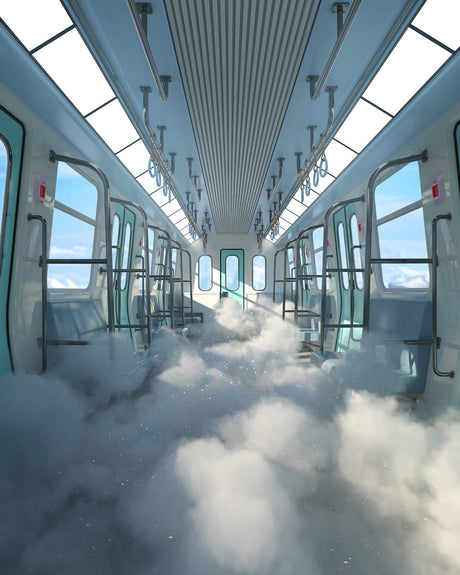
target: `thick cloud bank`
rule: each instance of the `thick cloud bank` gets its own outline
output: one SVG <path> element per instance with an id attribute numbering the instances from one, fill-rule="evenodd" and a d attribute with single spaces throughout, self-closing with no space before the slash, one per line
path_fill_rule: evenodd
<path id="1" fill-rule="evenodd" d="M 0 382 L 0 573 L 7 575 L 239 575 L 330 575 L 348 573 L 355 575 L 453 575 L 459 573 L 460 500 L 457 495 L 460 475 L 460 415 L 455 409 L 423 422 L 416 413 L 405 412 L 390 398 L 339 389 L 318 370 L 296 361 L 296 332 L 268 308 L 245 315 L 229 301 L 217 312 L 216 323 L 204 327 L 199 341 L 191 341 L 166 332 L 155 338 L 151 373 L 146 381 L 134 371 L 135 363 L 128 346 L 119 341 L 112 353 L 118 361 L 109 363 L 99 347 L 86 349 L 82 358 L 68 357 L 46 376 L 7 377 Z"/>

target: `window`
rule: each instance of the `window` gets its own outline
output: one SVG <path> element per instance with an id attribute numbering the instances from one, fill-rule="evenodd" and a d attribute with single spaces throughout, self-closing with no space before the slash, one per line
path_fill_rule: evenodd
<path id="1" fill-rule="evenodd" d="M 132 239 L 132 226 L 130 222 L 127 222 L 125 228 L 124 240 L 124 244 L 122 250 L 123 256 L 122 265 L 122 269 L 128 269 L 130 266 L 131 255 Z M 121 277 L 121 290 L 125 289 L 127 284 L 128 272 L 122 272 Z"/>
<path id="2" fill-rule="evenodd" d="M 261 255 L 257 255 L 253 257 L 252 265 L 252 275 L 253 289 L 257 291 L 263 291 L 266 286 L 266 258 Z"/>
<path id="3" fill-rule="evenodd" d="M 318 228 L 313 231 L 313 245 L 314 257 L 315 275 L 322 275 L 323 244 L 323 228 Z M 318 289 L 322 289 L 322 278 L 317 276 L 316 281 L 316 286 Z"/>
<path id="4" fill-rule="evenodd" d="M 198 283 L 200 291 L 210 291 L 212 284 L 212 259 L 209 255 L 205 255 L 199 257 L 198 264 Z"/>
<path id="5" fill-rule="evenodd" d="M 3 259 L 3 247 L 4 243 L 3 238 L 6 216 L 8 200 L 9 177 L 8 175 L 10 167 L 8 159 L 7 146 L 0 135 L 0 206 L 2 206 L 2 216 L 0 222 L 0 258 Z"/>
<path id="6" fill-rule="evenodd" d="M 50 258 L 63 259 L 89 259 L 93 257 L 93 248 L 96 224 L 97 199 L 98 195 L 96 186 L 64 162 L 60 162 L 58 168 L 50 246 Z M 84 289 L 88 287 L 91 273 L 91 264 L 70 264 L 50 264 L 49 269 L 49 288 L 64 289 Z"/>
<path id="7" fill-rule="evenodd" d="M 422 206 L 420 178 L 418 164 L 414 162 L 405 166 L 378 185 L 375 192 L 379 253 L 379 258 L 427 258 L 427 248 Z M 381 264 L 379 268 L 384 288 L 389 289 L 427 289 L 429 285 L 429 264 L 401 263 Z"/>
<path id="8" fill-rule="evenodd" d="M 352 243 L 352 250 L 353 264 L 352 264 L 355 269 L 363 268 L 361 257 L 361 246 L 359 240 L 359 230 L 358 225 L 357 218 L 356 214 L 352 214 L 350 221 L 350 227 Z M 354 275 L 355 283 L 355 287 L 359 290 L 363 290 L 363 272 L 354 271 Z"/>
<path id="9" fill-rule="evenodd" d="M 296 286 L 295 277 L 296 279 L 296 271 L 295 254 L 294 249 L 291 247 L 287 249 L 287 256 L 288 276 L 290 280 L 288 283 L 288 288 L 290 295 L 291 300 L 294 301 Z"/>
<path id="10" fill-rule="evenodd" d="M 120 222 L 119 214 L 115 214 L 114 217 L 112 227 L 112 264 L 115 269 L 120 267 L 118 246 L 119 246 Z"/>
<path id="11" fill-rule="evenodd" d="M 226 256 L 225 264 L 226 270 L 225 279 L 225 283 L 226 289 L 230 291 L 234 291 L 238 290 L 239 286 L 239 260 L 237 256 L 233 255 Z"/>
<path id="12" fill-rule="evenodd" d="M 348 261 L 346 249 L 344 229 L 343 223 L 339 222 L 337 230 L 338 234 L 339 254 L 339 260 L 340 258 L 339 267 L 342 268 L 348 268 Z M 349 284 L 348 272 L 342 272 L 342 285 L 344 290 L 348 290 Z"/>
<path id="13" fill-rule="evenodd" d="M 148 228 L 148 246 L 149 262 L 150 274 L 154 274 L 155 258 L 154 244 L 155 242 L 155 233 L 153 229 L 152 228 Z"/>
<path id="14" fill-rule="evenodd" d="M 172 248 L 171 253 L 171 257 L 172 273 L 173 277 L 177 277 L 177 258 L 178 252 L 177 248 Z"/>

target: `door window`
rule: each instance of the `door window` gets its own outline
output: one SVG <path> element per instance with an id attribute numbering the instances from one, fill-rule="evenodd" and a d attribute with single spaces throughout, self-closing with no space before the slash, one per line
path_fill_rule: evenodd
<path id="1" fill-rule="evenodd" d="M 357 218 L 356 214 L 352 214 L 350 221 L 350 227 L 352 243 L 352 248 L 353 266 L 356 270 L 363 267 L 361 257 L 361 248 L 359 240 L 359 230 L 358 225 Z M 363 290 L 363 273 L 361 272 L 355 271 L 354 274 L 355 285 L 358 290 Z"/>
<path id="2" fill-rule="evenodd" d="M 199 289 L 202 291 L 210 291 L 212 284 L 212 259 L 209 255 L 204 255 L 199 257 L 198 274 L 198 279 Z"/>
<path id="3" fill-rule="evenodd" d="M 337 230 L 338 234 L 339 253 L 340 263 L 340 268 L 348 268 L 348 263 L 347 254 L 345 240 L 344 227 L 342 222 L 339 222 Z M 343 289 L 348 290 L 349 284 L 348 272 L 341 272 Z"/>
<path id="4" fill-rule="evenodd" d="M 422 205 L 420 177 L 418 163 L 414 162 L 405 166 L 389 177 L 376 187 L 375 196 L 379 252 L 381 258 L 389 259 L 400 258 L 427 258 L 427 246 Z M 402 264 L 381 264 L 377 267 L 384 289 L 420 289 L 427 290 L 429 286 L 429 268 L 427 263 L 406 263 Z"/>
<path id="5" fill-rule="evenodd" d="M 3 259 L 4 232 L 8 199 L 10 163 L 7 148 L 7 144 L 0 135 L 0 206 L 2 206 L 2 216 L 0 220 L 0 244 L 1 248 L 0 257 L 0 268 L 1 266 L 1 259 Z"/>
<path id="6" fill-rule="evenodd" d="M 122 251 L 123 255 L 122 268 L 124 270 L 128 269 L 130 262 L 130 258 L 132 242 L 132 227 L 130 222 L 127 222 L 125 229 L 123 250 Z M 124 290 L 126 288 L 128 273 L 126 272 L 122 272 L 121 277 L 121 290 Z"/>
<path id="7" fill-rule="evenodd" d="M 230 291 L 234 291 L 238 290 L 239 284 L 239 260 L 237 256 L 233 255 L 226 256 L 225 265 L 226 269 L 225 276 L 225 285 L 226 289 Z"/>
<path id="8" fill-rule="evenodd" d="M 95 185 L 78 172 L 65 163 L 60 162 L 58 168 L 53 216 L 50 245 L 50 258 L 63 259 L 91 259 L 93 255 L 93 246 L 95 237 L 98 191 Z M 50 288 L 61 289 L 86 289 L 89 285 L 91 274 L 91 265 L 87 264 L 74 265 L 70 264 L 51 264 L 48 269 L 48 279 Z"/>
<path id="9" fill-rule="evenodd" d="M 257 255 L 253 257 L 252 275 L 253 285 L 253 289 L 257 291 L 261 291 L 265 289 L 266 285 L 266 258 L 261 255 Z"/>

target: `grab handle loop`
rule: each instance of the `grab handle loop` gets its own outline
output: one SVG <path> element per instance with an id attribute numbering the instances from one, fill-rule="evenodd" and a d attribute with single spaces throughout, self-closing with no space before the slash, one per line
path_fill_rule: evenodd
<path id="1" fill-rule="evenodd" d="M 152 179 L 155 178 L 157 169 L 157 167 L 154 159 L 153 156 L 150 156 L 149 160 L 148 167 L 149 174 Z"/>
<path id="2" fill-rule="evenodd" d="M 321 177 L 325 177 L 327 173 L 328 169 L 328 161 L 325 155 L 324 154 L 321 158 L 320 166 L 319 169 L 319 173 Z"/>
<path id="3" fill-rule="evenodd" d="M 315 166 L 313 172 L 313 184 L 315 188 L 317 187 L 319 183 L 320 171 L 316 165 Z"/>

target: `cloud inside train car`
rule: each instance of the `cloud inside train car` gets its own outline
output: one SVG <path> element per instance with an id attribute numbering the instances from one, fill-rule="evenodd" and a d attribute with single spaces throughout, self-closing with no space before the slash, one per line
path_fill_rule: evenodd
<path id="1" fill-rule="evenodd" d="M 364 574 L 452 575 L 459 572 L 460 503 L 458 499 L 460 415 L 455 409 L 426 420 L 401 410 L 391 398 L 380 398 L 368 392 L 342 391 L 319 371 L 295 360 L 296 332 L 269 309 L 245 315 L 230 300 L 218 311 L 215 324 L 205 326 L 199 344 L 164 331 L 153 343 L 153 370 L 147 381 L 132 376 L 134 365 L 128 342 L 119 341 L 116 346 L 117 365 L 107 362 L 105 350 L 90 347 L 80 359 L 71 356 L 45 376 L 8 377 L 0 385 L 0 506 L 0 566 L 3 574 L 90 575 L 143 575 L 154 573 L 197 575 L 298 575 Z"/>

